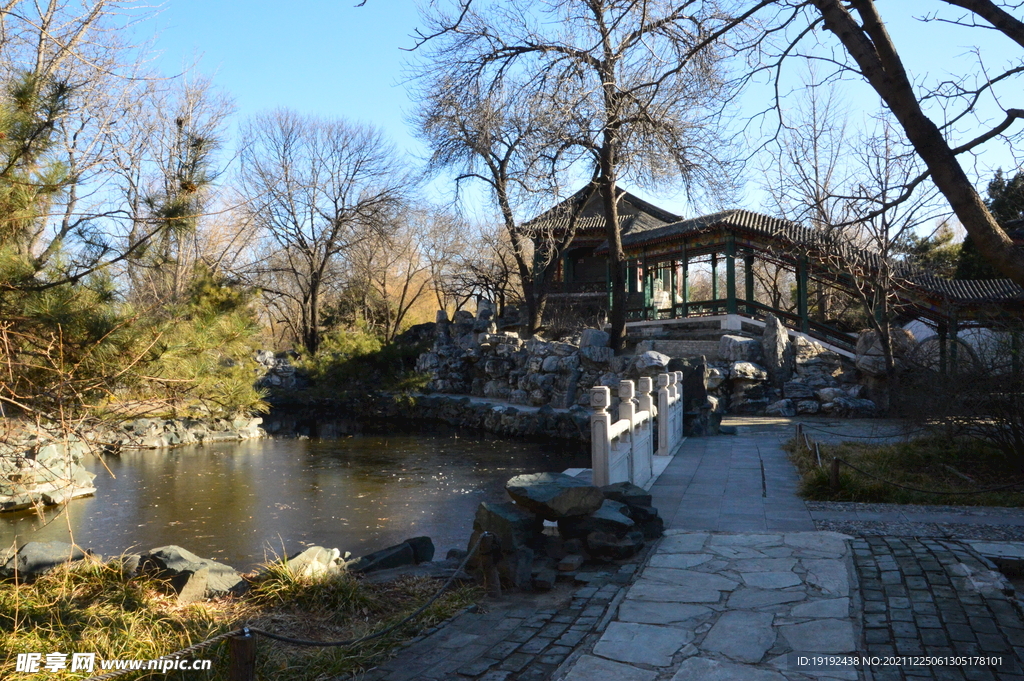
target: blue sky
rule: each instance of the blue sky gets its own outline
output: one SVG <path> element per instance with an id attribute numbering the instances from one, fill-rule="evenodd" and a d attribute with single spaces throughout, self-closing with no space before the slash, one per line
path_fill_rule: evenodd
<path id="1" fill-rule="evenodd" d="M 199 57 L 199 69 L 237 101 L 236 123 L 256 113 L 284 106 L 300 112 L 371 122 L 383 128 L 399 148 L 421 157 L 426 152 L 405 125 L 404 114 L 413 106 L 401 84 L 402 69 L 418 20 L 415 0 L 370 0 L 365 7 L 355 7 L 357 0 L 293 0 L 289 3 L 253 0 L 243 3 L 212 0 L 167 0 L 159 14 L 141 27 L 144 34 L 156 30 L 157 67 L 169 75 Z M 973 46 L 970 41 L 986 39 L 985 47 L 1002 60 L 1019 56 L 1019 49 L 994 33 L 933 24 L 924 30 L 908 17 L 895 16 L 898 10 L 920 6 L 922 12 L 933 4 L 908 0 L 906 7 L 881 7 L 908 67 L 916 74 L 954 70 Z M 681 214 L 693 213 L 680 196 L 669 193 L 644 197 Z M 865 85 L 851 86 L 847 94 L 853 106 L 874 107 L 877 98 Z M 984 161 L 983 175 L 998 166 L 1013 167 L 1012 158 L 994 151 Z M 750 209 L 759 209 L 759 193 L 751 182 L 741 202 Z M 1018 107 L 1021 102 L 1005 102 Z"/>

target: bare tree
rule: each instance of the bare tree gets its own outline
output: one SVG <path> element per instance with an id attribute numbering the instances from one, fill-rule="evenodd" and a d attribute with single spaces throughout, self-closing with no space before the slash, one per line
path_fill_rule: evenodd
<path id="1" fill-rule="evenodd" d="M 489 93 L 510 87 L 546 97 L 551 116 L 544 128 L 558 135 L 550 141 L 551 157 L 576 162 L 565 165 L 585 177 L 593 177 L 603 205 L 613 284 L 611 328 L 613 347 L 621 347 L 625 323 L 625 271 L 618 210 L 620 180 L 628 179 L 645 186 L 663 183 L 680 184 L 690 190 L 723 188 L 728 179 L 718 124 L 724 85 L 717 51 L 705 26 L 717 20 L 715 8 L 692 3 L 677 4 L 664 0 L 560 0 L 553 2 L 516 0 L 480 9 L 469 0 L 459 0 L 447 11 L 434 7 L 422 36 L 429 52 L 426 58 L 448 72 L 453 82 L 473 82 L 480 92 Z"/>
<path id="2" fill-rule="evenodd" d="M 243 129 L 240 175 L 242 189 L 248 201 L 246 209 L 252 223 L 265 235 L 265 252 L 273 256 L 251 265 L 261 287 L 267 294 L 289 301 L 294 307 L 299 343 L 312 354 L 319 346 L 324 299 L 338 257 L 359 242 L 386 229 L 388 218 L 400 203 L 411 181 L 391 144 L 376 129 L 339 120 L 331 121 L 280 110 L 253 118 Z"/>

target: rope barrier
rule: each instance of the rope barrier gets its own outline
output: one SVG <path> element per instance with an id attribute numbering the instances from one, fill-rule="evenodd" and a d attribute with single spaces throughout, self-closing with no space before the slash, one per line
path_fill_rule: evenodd
<path id="1" fill-rule="evenodd" d="M 931 431 L 932 429 L 927 427 L 923 427 L 908 431 L 903 431 L 897 434 L 889 435 L 879 435 L 875 436 L 861 435 L 850 435 L 843 433 L 832 431 L 804 423 L 802 423 L 803 428 L 807 428 L 842 438 L 863 439 L 889 439 L 906 436 L 914 433 Z"/>
<path id="2" fill-rule="evenodd" d="M 317 647 L 337 647 L 350 646 L 387 635 L 417 617 L 441 597 L 463 570 L 479 547 L 481 542 L 489 533 L 482 533 L 467 553 L 460 565 L 433 596 L 415 611 L 383 630 L 355 639 L 339 641 L 317 641 L 293 638 L 247 626 L 221 634 L 178 651 L 157 658 L 157 660 L 172 660 L 203 649 L 230 638 L 257 635 L 281 642 L 293 645 Z M 99 676 L 88 677 L 87 681 L 107 681 L 131 673 L 144 670 L 126 670 L 113 671 Z"/>

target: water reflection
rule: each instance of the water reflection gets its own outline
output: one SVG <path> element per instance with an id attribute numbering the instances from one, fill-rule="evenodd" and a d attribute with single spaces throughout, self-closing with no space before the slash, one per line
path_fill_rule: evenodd
<path id="1" fill-rule="evenodd" d="M 42 519 L 27 513 L 0 515 L 0 546 L 29 541 L 74 540 L 105 555 L 177 543 L 202 556 L 214 558 L 243 569 L 271 555 L 300 550 L 304 545 L 318 544 L 362 554 L 416 535 L 431 535 L 439 553 L 466 544 L 476 506 L 483 500 L 504 501 L 503 482 L 515 474 L 588 465 L 588 456 L 574 446 L 440 435 L 364 435 L 337 440 L 272 440 L 182 448 L 161 452 L 132 452 L 105 461 L 110 473 L 96 460 L 88 465 L 96 474 L 97 496 L 74 501 L 63 515 Z"/>

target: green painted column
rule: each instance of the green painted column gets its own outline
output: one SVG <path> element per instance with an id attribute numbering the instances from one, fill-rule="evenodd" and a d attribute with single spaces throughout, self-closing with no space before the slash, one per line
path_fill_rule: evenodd
<path id="1" fill-rule="evenodd" d="M 677 261 L 673 258 L 670 262 L 670 314 L 673 319 L 677 317 L 676 299 L 678 282 L 677 279 Z"/>
<path id="2" fill-rule="evenodd" d="M 800 319 L 800 323 L 801 331 L 805 333 L 809 332 L 808 305 L 808 283 L 807 260 L 805 255 L 798 258 L 797 271 L 797 312 Z"/>
<path id="3" fill-rule="evenodd" d="M 754 258 L 753 254 L 744 255 L 745 292 L 745 297 L 748 302 L 747 313 L 752 316 L 756 314 L 756 307 L 752 304 L 756 302 L 754 275 L 753 267 L 754 265 Z"/>
<path id="4" fill-rule="evenodd" d="M 939 367 L 940 375 L 946 375 L 948 362 L 947 353 L 947 326 L 945 322 L 940 322 L 938 326 L 937 333 L 939 341 Z"/>
<path id="5" fill-rule="evenodd" d="M 728 234 L 726 241 L 726 310 L 727 314 L 736 314 L 738 310 L 737 305 L 736 284 L 735 259 L 735 240 L 733 234 Z"/>
<path id="6" fill-rule="evenodd" d="M 718 262 L 717 253 L 712 253 L 711 256 L 712 284 L 712 300 L 718 300 L 718 278 L 717 280 Z"/>
<path id="7" fill-rule="evenodd" d="M 688 316 L 688 258 L 685 245 L 682 250 L 682 256 L 681 260 L 682 264 L 682 308 L 681 313 L 684 318 Z"/>

